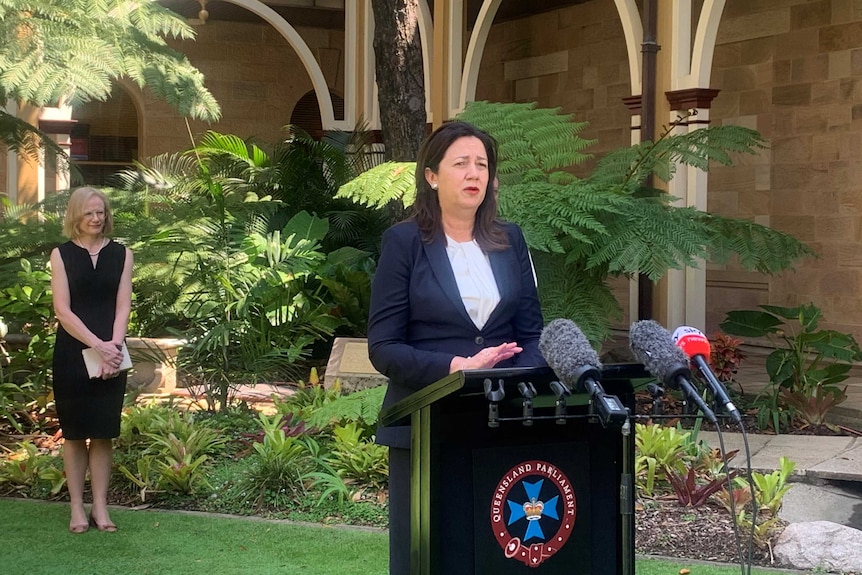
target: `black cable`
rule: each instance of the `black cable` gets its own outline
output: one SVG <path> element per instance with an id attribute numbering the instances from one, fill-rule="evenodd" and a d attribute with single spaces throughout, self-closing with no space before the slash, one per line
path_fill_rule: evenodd
<path id="1" fill-rule="evenodd" d="M 752 510 L 751 527 L 751 531 L 749 540 L 748 557 L 748 570 L 747 575 L 751 574 L 751 567 L 755 535 L 758 506 L 754 485 L 752 478 L 751 458 L 747 435 L 744 425 L 740 425 L 746 456 L 746 466 L 748 474 L 748 480 L 751 499 Z M 745 571 L 742 575 L 746 575 Z"/>
<path id="2" fill-rule="evenodd" d="M 719 441 L 719 448 L 722 459 L 724 471 L 726 475 L 729 499 L 729 504 L 731 517 L 731 521 L 737 553 L 740 562 L 741 574 L 746 575 L 745 566 L 745 559 L 743 555 L 742 546 L 736 512 L 733 488 L 733 481 L 732 474 L 730 469 L 722 431 L 720 425 L 716 425 L 716 430 Z M 749 559 L 749 571 L 750 569 L 750 557 Z"/>

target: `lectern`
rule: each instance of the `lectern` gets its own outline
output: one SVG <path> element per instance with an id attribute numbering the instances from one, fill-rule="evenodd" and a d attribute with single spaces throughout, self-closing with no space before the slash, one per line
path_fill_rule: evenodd
<path id="1" fill-rule="evenodd" d="M 411 575 L 498 575 L 524 573 L 544 575 L 634 575 L 633 461 L 634 457 L 633 425 L 630 420 L 607 422 L 596 416 L 595 398 L 575 393 L 559 383 L 551 368 L 510 368 L 456 372 L 390 406 L 381 415 L 382 425 L 411 425 Z M 650 377 L 639 363 L 605 366 L 600 382 L 606 393 L 615 396 L 633 412 L 633 380 Z"/>

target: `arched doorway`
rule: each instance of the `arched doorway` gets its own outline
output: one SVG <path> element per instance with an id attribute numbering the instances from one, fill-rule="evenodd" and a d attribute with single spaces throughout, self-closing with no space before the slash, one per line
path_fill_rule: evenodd
<path id="1" fill-rule="evenodd" d="M 72 164 L 76 169 L 72 170 L 71 181 L 73 187 L 82 185 L 109 186 L 114 175 L 119 171 L 133 166 L 133 162 L 139 158 L 139 123 L 137 109 L 131 96 L 120 85 L 115 85 L 110 97 L 104 101 L 94 101 L 86 103 L 75 110 L 74 117 L 77 122 L 71 132 L 71 148 L 70 153 Z"/>
<path id="2" fill-rule="evenodd" d="M 315 139 L 318 140 L 323 139 L 324 133 L 320 110 L 316 94 L 313 90 L 303 95 L 297 103 L 291 115 L 290 123 L 299 127 L 305 131 Z M 336 93 L 330 91 L 335 119 L 340 120 L 344 120 L 344 99 Z"/>

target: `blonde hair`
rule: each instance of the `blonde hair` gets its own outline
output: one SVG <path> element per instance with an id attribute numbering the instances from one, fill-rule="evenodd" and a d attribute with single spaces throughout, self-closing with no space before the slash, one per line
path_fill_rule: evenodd
<path id="1" fill-rule="evenodd" d="M 102 200 L 105 213 L 102 232 L 102 236 L 107 236 L 112 233 L 114 225 L 112 213 L 109 204 L 108 200 L 104 193 L 95 188 L 89 187 L 82 187 L 75 190 L 71 195 L 68 202 L 65 214 L 63 226 L 63 234 L 70 239 L 75 239 L 79 237 L 81 233 L 78 227 L 83 218 L 85 206 L 90 199 L 95 196 Z"/>

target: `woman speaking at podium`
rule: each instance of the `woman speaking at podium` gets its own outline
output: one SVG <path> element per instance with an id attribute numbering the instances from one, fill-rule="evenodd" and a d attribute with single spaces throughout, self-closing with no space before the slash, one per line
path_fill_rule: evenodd
<path id="1" fill-rule="evenodd" d="M 454 121 L 442 124 L 426 139 L 419 151 L 416 170 L 416 197 L 410 218 L 389 228 L 383 235 L 381 253 L 372 285 L 368 332 L 369 357 L 375 368 L 390 379 L 383 406 L 387 407 L 450 373 L 462 370 L 501 367 L 534 367 L 547 365 L 538 348 L 543 322 L 532 264 L 522 232 L 515 224 L 504 222 L 497 217 L 496 180 L 496 143 L 488 134 L 466 122 Z M 410 427 L 378 428 L 377 442 L 390 447 L 389 463 L 390 575 L 407 575 L 410 565 L 410 481 Z"/>

